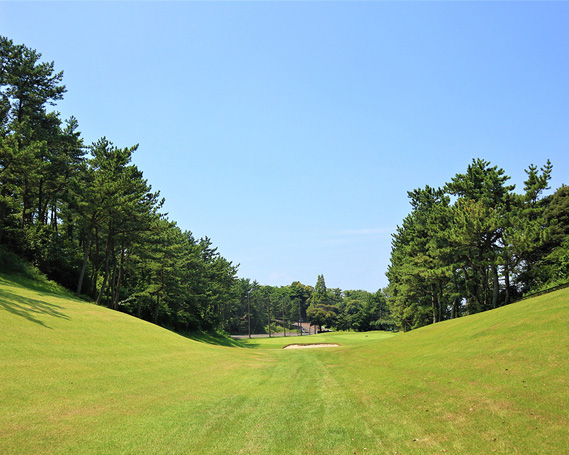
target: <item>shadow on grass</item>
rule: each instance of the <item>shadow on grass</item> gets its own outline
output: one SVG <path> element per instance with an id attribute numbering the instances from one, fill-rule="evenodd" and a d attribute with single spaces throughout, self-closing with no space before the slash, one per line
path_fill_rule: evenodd
<path id="1" fill-rule="evenodd" d="M 248 348 L 252 348 L 256 347 L 254 343 L 245 343 L 238 339 L 234 339 L 228 336 L 222 334 L 196 331 L 194 332 L 179 333 L 183 336 L 196 341 L 214 345 L 230 347 Z"/>
<path id="2" fill-rule="evenodd" d="M 16 274 L 10 275 L 0 274 L 0 284 L 4 284 L 25 289 L 33 290 L 39 293 L 43 296 L 53 296 L 53 295 L 65 297 L 75 297 L 75 295 L 55 282 L 44 279 L 44 281 L 35 280 L 31 278 Z"/>
<path id="3" fill-rule="evenodd" d="M 46 315 L 69 320 L 70 318 L 61 311 L 63 307 L 40 300 L 28 298 L 9 291 L 0 289 L 0 309 L 4 310 L 47 328 L 51 328 L 42 321 L 37 319 L 37 315 Z"/>

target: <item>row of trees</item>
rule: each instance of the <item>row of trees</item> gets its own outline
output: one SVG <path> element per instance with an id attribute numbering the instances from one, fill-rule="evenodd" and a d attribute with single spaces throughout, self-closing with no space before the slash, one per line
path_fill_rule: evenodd
<path id="1" fill-rule="evenodd" d="M 288 329 L 299 322 L 311 324 L 321 330 L 324 326 L 329 329 L 362 331 L 391 329 L 393 325 L 385 296 L 381 290 L 376 293 L 359 290 L 351 290 L 343 291 L 337 288 L 326 288 L 324 275 L 319 275 L 315 287 L 294 282 L 290 285 L 281 287 L 263 286 L 244 278 L 238 281 L 234 298 L 226 308 L 224 319 L 224 329 L 232 333 L 248 334 L 250 322 L 251 333 L 267 333 L 276 329 L 277 325 Z"/>
<path id="2" fill-rule="evenodd" d="M 503 170 L 482 159 L 475 159 L 468 167 L 466 173 L 457 175 L 442 188 L 427 187 L 408 192 L 412 210 L 393 235 L 390 265 L 387 274 L 389 280 L 388 299 L 393 316 L 398 326 L 406 330 L 447 319 L 487 310 L 508 304 L 523 294 L 569 277 L 569 187 L 563 186 L 551 195 L 544 197 L 553 168 L 549 160 L 542 168 L 532 165 L 526 170 L 527 176 L 523 194 L 514 193 L 514 185 L 508 184 L 509 178 Z"/>
<path id="3" fill-rule="evenodd" d="M 84 146 L 75 117 L 63 122 L 58 113 L 48 109 L 64 96 L 63 73 L 55 71 L 53 63 L 42 62 L 40 53 L 0 36 L 0 256 L 19 255 L 30 261 L 51 278 L 101 304 L 133 314 L 151 321 L 181 329 L 220 327 L 223 316 L 223 308 L 234 294 L 237 268 L 218 253 L 208 238 L 196 239 L 160 213 L 163 201 L 143 177 L 142 173 L 131 161 L 137 147 L 119 148 L 104 138 L 89 146 Z M 10 268 L 10 261 L 3 260 L 4 268 Z"/>
<path id="4" fill-rule="evenodd" d="M 551 195 L 545 196 L 553 167 L 549 161 L 542 167 L 529 166 L 523 194 L 517 194 L 504 171 L 484 160 L 473 160 L 465 174 L 458 174 L 442 188 L 427 187 L 409 192 L 412 210 L 393 236 L 391 261 L 387 274 L 390 283 L 386 292 L 345 291 L 327 288 L 321 275 L 313 288 L 297 282 L 277 289 L 236 277 L 237 267 L 221 256 L 208 237 L 197 239 L 159 212 L 164 202 L 131 161 L 137 147 L 118 148 L 104 137 L 89 146 L 84 146 L 75 117 L 62 122 L 59 114 L 48 109 L 64 96 L 63 73 L 55 71 L 53 62 L 42 62 L 40 53 L 0 36 L 0 267 L 10 268 L 9 255 L 17 254 L 32 262 L 50 278 L 99 303 L 178 330 L 222 328 L 231 332 L 247 333 L 250 318 L 253 331 L 270 330 L 270 320 L 303 321 L 331 328 L 361 330 L 389 328 L 393 319 L 403 330 L 508 304 L 520 295 L 569 277 L 569 187 L 563 186 Z M 268 314 L 272 304 L 275 316 Z"/>
<path id="5" fill-rule="evenodd" d="M 0 268 L 7 272 L 17 264 L 12 258 L 19 256 L 31 262 L 50 278 L 102 305 L 181 331 L 195 329 L 222 329 L 234 333 L 248 333 L 250 320 L 253 333 L 271 331 L 271 324 L 289 325 L 300 320 L 322 327 L 361 330 L 385 328 L 390 324 L 385 298 L 381 293 L 327 289 L 322 275 L 314 287 L 295 282 L 283 287 L 260 286 L 256 281 L 237 278 L 237 267 L 221 256 L 208 237 L 197 239 L 190 232 L 184 231 L 160 212 L 164 201 L 152 188 L 132 160 L 138 146 L 119 148 L 104 137 L 85 147 L 75 117 L 62 122 L 59 113 L 48 110 L 66 93 L 62 72 L 55 71 L 53 62 L 42 62 L 40 53 L 0 36 Z"/>

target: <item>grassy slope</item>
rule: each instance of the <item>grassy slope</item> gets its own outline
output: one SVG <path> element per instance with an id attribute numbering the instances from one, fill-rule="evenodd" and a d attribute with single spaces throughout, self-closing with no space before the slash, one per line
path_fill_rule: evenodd
<path id="1" fill-rule="evenodd" d="M 317 335 L 304 339 L 253 339 L 242 344 L 256 349 L 216 346 L 185 338 L 128 316 L 0 277 L 0 453 L 48 453 L 249 454 L 444 453 L 568 453 L 569 413 L 569 289 L 489 312 L 394 336 L 382 333 Z M 297 350 L 275 349 L 291 342 L 339 342 L 340 348 Z"/>

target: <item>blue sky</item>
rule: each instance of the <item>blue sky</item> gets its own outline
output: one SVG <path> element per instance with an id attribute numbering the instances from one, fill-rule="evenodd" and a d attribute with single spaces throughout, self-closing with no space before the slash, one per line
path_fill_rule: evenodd
<path id="1" fill-rule="evenodd" d="M 483 158 L 505 169 L 521 192 L 528 164 L 543 165 L 549 157 L 554 165 L 552 189 L 569 182 L 569 2 L 19 2 L 0 2 L 0 34 L 37 50 L 63 72 L 68 92 L 57 108 L 63 117 L 76 116 L 86 144 L 104 136 L 120 147 L 140 144 L 133 161 L 165 199 L 169 217 L 198 237 L 209 236 L 225 258 L 240 264 L 239 276 L 278 286 L 297 280 L 314 286 L 319 273 L 325 276 L 328 287 L 374 291 L 385 286 L 392 232 L 410 210 L 406 192 L 425 185 L 442 186 L 458 172 L 464 172 L 473 158 Z"/>

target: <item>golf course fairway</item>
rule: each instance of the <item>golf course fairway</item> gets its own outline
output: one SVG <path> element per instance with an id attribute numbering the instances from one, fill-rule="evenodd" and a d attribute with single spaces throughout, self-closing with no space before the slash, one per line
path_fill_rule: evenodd
<path id="1" fill-rule="evenodd" d="M 407 333 L 331 333 L 307 337 L 236 340 L 215 344 L 184 337 L 139 319 L 41 288 L 33 283 L 0 275 L 0 454 L 297 454 L 569 454 L 569 290 L 558 291 L 487 312 L 433 325 Z M 329 349 L 281 349 L 291 343 L 339 344 Z"/>

